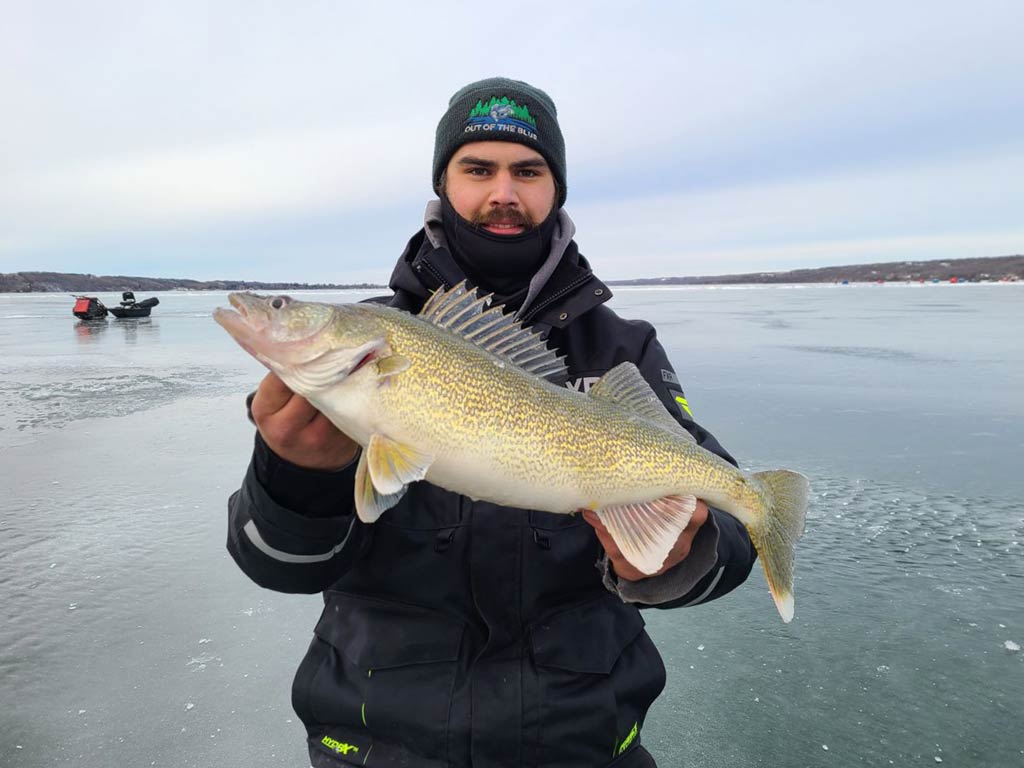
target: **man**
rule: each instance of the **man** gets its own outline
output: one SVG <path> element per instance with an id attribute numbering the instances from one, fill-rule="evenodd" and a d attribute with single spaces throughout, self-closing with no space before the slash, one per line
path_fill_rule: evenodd
<path id="1" fill-rule="evenodd" d="M 625 561 L 593 512 L 571 516 L 497 507 L 419 481 L 373 525 L 363 525 L 354 514 L 353 482 L 359 447 L 272 374 L 263 379 L 249 406 L 258 430 L 253 458 L 241 490 L 231 496 L 228 549 L 246 574 L 264 587 L 287 592 L 324 592 L 325 608 L 293 686 L 293 706 L 307 727 L 312 766 L 519 767 L 581 768 L 654 766 L 639 736 L 647 710 L 665 684 L 665 667 L 644 629 L 638 607 L 669 608 L 707 602 L 731 590 L 747 577 L 756 555 L 740 523 L 701 502 L 660 572 L 648 579 Z M 611 293 L 594 275 L 573 240 L 574 226 L 563 208 L 567 190 L 564 146 L 553 102 L 545 93 L 523 82 L 496 77 L 467 85 L 453 96 L 437 128 L 432 180 L 439 199 L 428 204 L 424 226 L 410 241 L 394 270 L 386 303 L 416 313 L 433 291 L 465 280 L 489 292 L 568 359 L 569 386 L 580 391 L 623 360 L 635 363 L 671 413 L 705 448 L 733 461 L 712 436 L 694 422 L 676 376 L 649 323 L 622 320 L 604 305 Z"/>

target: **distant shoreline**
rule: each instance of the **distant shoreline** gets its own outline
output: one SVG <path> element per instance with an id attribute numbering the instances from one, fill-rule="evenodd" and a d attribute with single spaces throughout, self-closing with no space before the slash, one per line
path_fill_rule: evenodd
<path id="1" fill-rule="evenodd" d="M 767 272 L 709 276 L 646 278 L 606 281 L 613 286 L 646 285 L 662 286 L 675 285 L 843 284 L 891 282 L 907 283 L 932 282 L 1014 282 L 1024 280 L 1024 255 L 965 259 L 891 262 L 804 269 L 781 272 Z"/>
<path id="2" fill-rule="evenodd" d="M 805 284 L 959 282 L 1024 282 L 1024 255 L 964 259 L 891 262 L 784 271 L 705 276 L 653 277 L 606 281 L 611 286 L 738 285 L 788 284 Z M 388 286 L 372 283 L 343 284 L 327 283 L 271 282 L 231 280 L 202 281 L 186 279 L 127 276 L 98 276 L 90 274 L 46 272 L 0 273 L 0 293 L 105 293 L 129 290 L 146 292 L 179 290 L 193 292 L 216 291 L 349 290 L 383 290 Z"/>

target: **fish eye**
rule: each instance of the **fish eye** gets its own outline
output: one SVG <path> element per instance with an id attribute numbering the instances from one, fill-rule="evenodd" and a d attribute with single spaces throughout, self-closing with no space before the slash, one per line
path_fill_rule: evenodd
<path id="1" fill-rule="evenodd" d="M 271 302 L 271 306 L 275 309 L 281 309 L 286 306 L 289 300 L 287 296 L 279 296 L 274 298 Z"/>

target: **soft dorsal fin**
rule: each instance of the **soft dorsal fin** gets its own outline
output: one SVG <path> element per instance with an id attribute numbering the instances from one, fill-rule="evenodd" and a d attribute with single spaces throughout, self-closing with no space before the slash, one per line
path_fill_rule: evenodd
<path id="1" fill-rule="evenodd" d="M 656 394 L 634 364 L 630 362 L 623 362 L 606 373 L 589 389 L 588 396 L 618 405 L 633 414 L 695 443 L 695 438 L 672 417 Z"/>
<path id="2" fill-rule="evenodd" d="M 447 291 L 437 290 L 425 304 L 419 315 L 423 319 L 460 336 L 487 351 L 537 376 L 554 380 L 564 379 L 568 374 L 563 357 L 547 347 L 546 341 L 537 333 L 523 326 L 510 314 L 505 314 L 503 306 L 490 307 L 492 295 L 479 296 L 463 281 Z"/>

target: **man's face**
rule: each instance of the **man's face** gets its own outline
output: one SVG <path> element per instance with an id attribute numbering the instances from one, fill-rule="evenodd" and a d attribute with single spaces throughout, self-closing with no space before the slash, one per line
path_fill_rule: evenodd
<path id="1" fill-rule="evenodd" d="M 490 141 L 465 144 L 453 155 L 447 166 L 444 192 L 457 213 L 463 218 L 496 235 L 517 235 L 535 227 L 547 218 L 555 203 L 555 183 L 551 170 L 541 154 L 521 144 L 507 141 Z"/>

